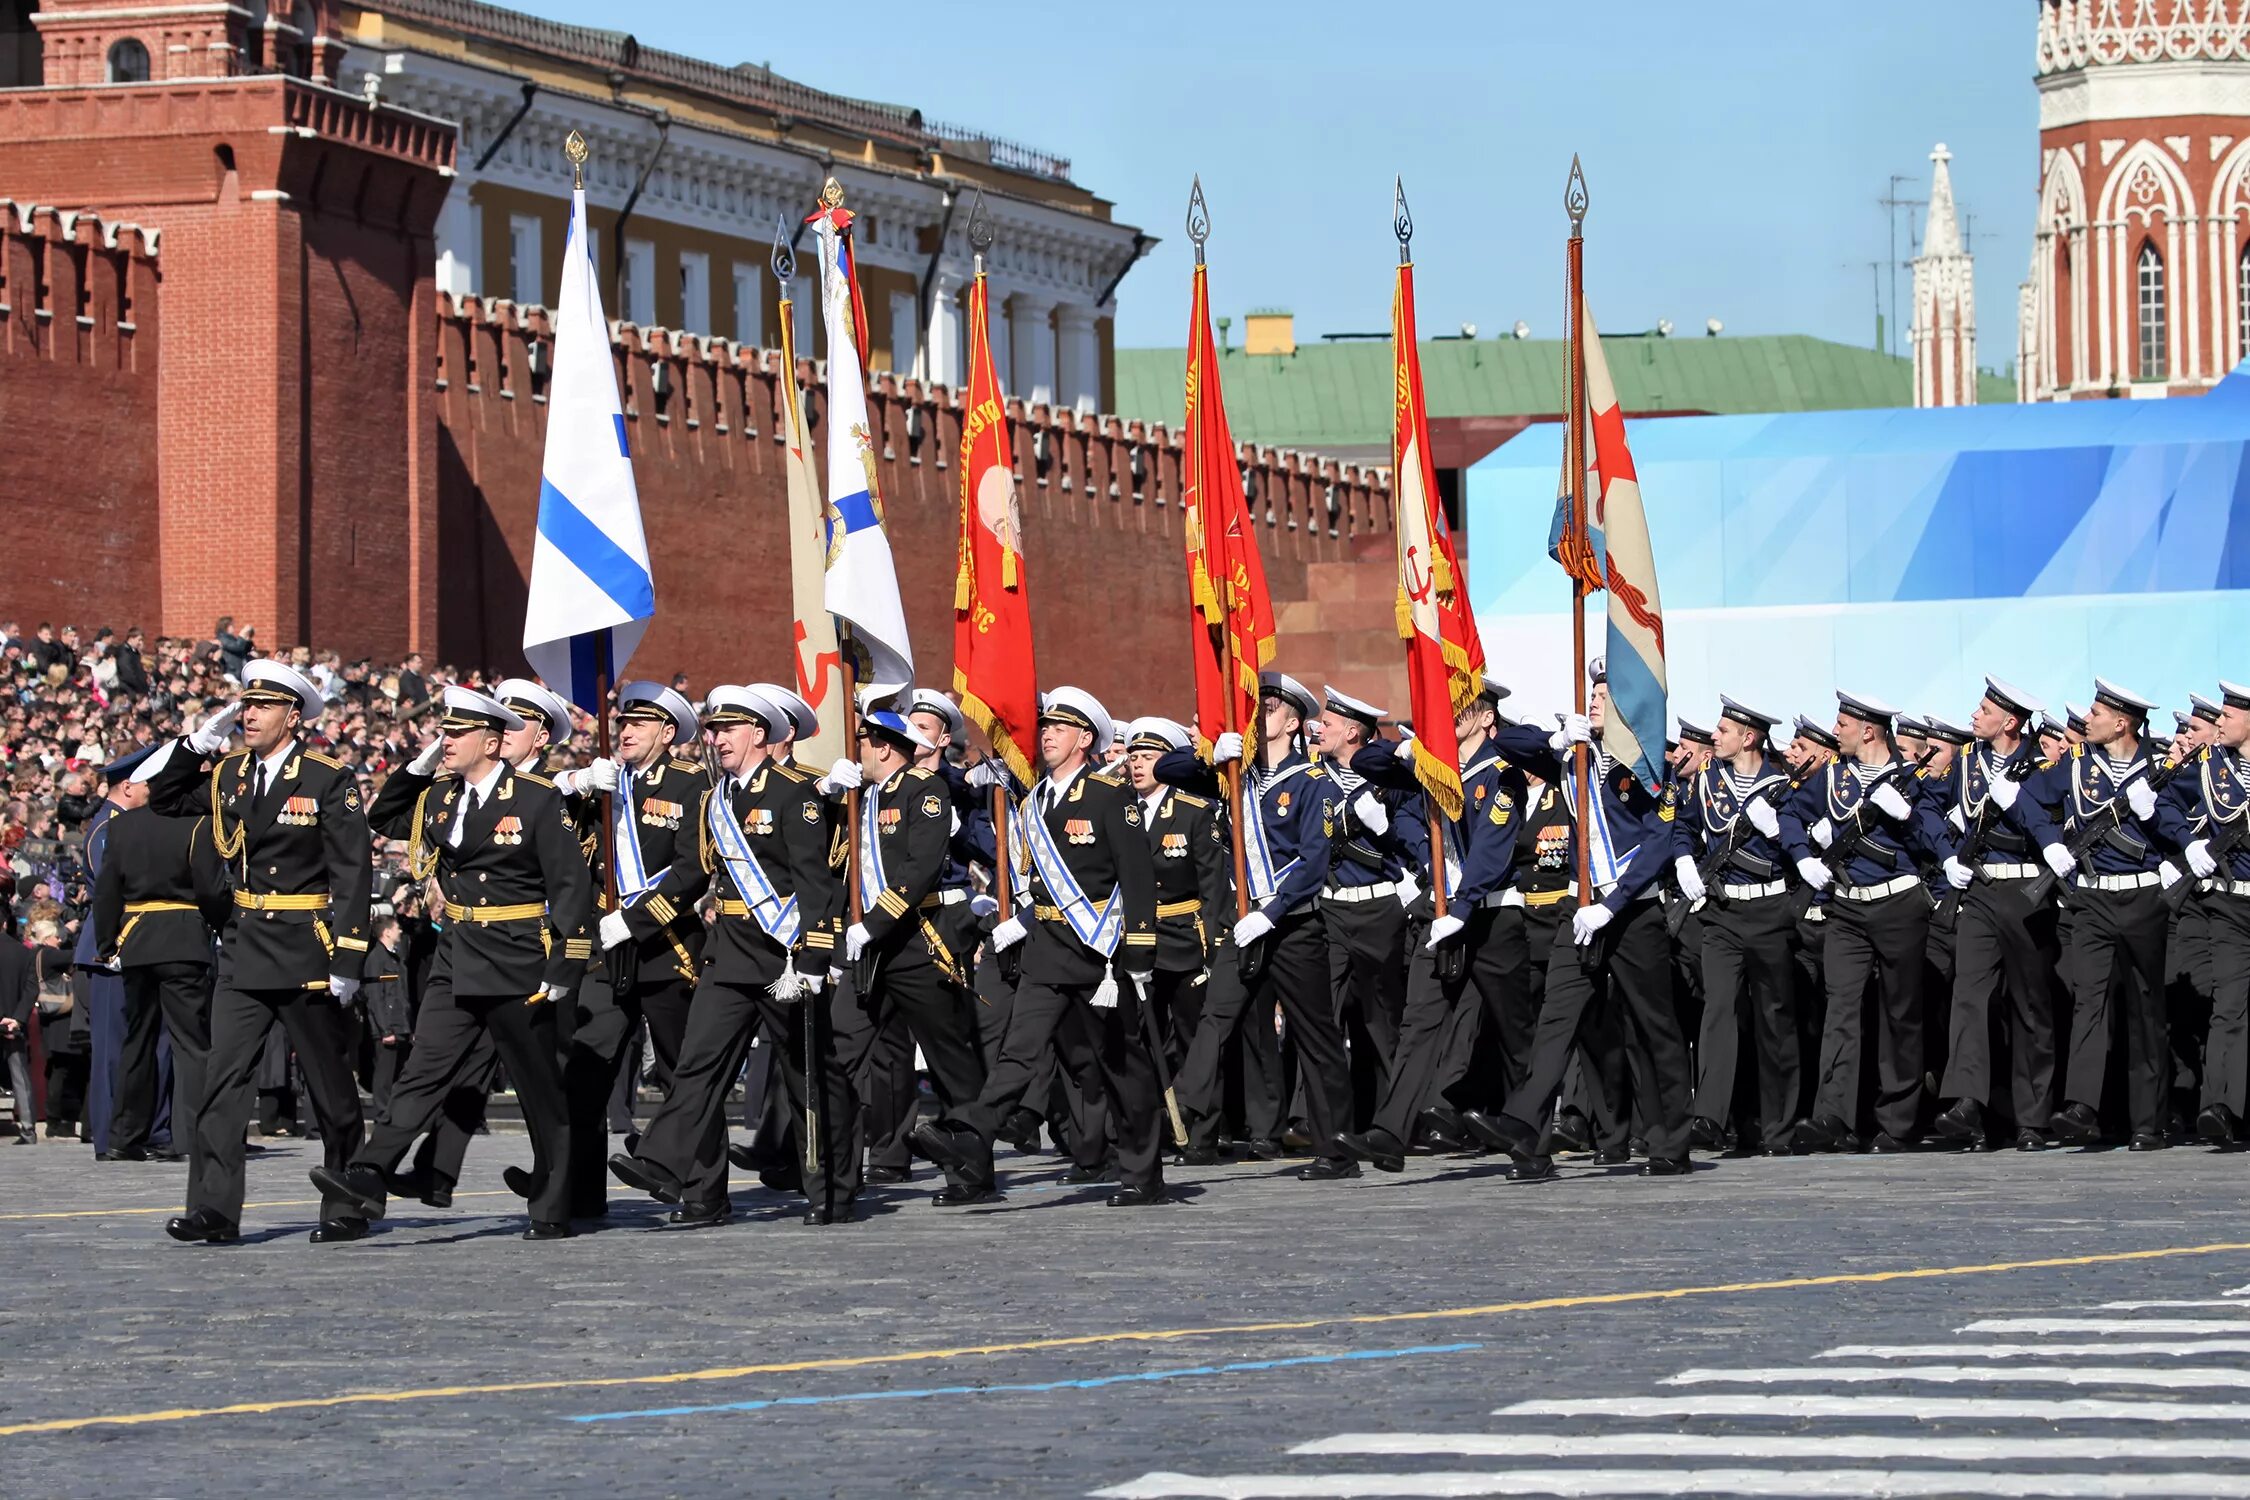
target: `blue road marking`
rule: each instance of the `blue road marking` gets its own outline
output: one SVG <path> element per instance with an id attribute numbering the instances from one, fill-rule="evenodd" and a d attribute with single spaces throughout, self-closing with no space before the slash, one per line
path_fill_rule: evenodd
<path id="1" fill-rule="evenodd" d="M 954 1396 L 1052 1393 L 1225 1374 L 1263 1372 L 1283 1369 L 1481 1350 L 1481 1342 L 1456 1343 L 1239 1362 L 1034 1383 L 954 1386 L 771 1398 L 716 1404 L 680 1406 L 577 1415 L 564 1420 L 582 1424 L 644 1418 L 761 1411 L 778 1407 L 805 1407 L 836 1403 L 920 1399 Z"/>

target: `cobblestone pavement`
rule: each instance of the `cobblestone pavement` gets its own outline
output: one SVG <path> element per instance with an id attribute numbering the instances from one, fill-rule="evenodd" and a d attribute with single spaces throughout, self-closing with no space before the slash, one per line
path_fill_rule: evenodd
<path id="1" fill-rule="evenodd" d="M 1175 1173 L 1184 1202 L 1126 1213 L 1055 1182 L 1056 1157 L 1012 1158 L 1006 1202 L 966 1213 L 931 1208 L 932 1177 L 878 1192 L 866 1222 L 814 1231 L 754 1182 L 738 1184 L 736 1223 L 710 1232 L 659 1232 L 656 1206 L 619 1197 L 609 1229 L 560 1244 L 529 1244 L 499 1171 L 529 1155 L 519 1135 L 478 1141 L 455 1210 L 402 1204 L 365 1243 L 312 1247 L 311 1147 L 290 1142 L 253 1160 L 244 1244 L 180 1247 L 162 1237 L 184 1168 L 94 1163 L 80 1146 L 0 1149 L 0 1494 L 34 1496 L 349 1494 L 823 1495 L 1870 1493 L 1874 1473 L 1898 1493 L 2250 1493 L 2250 1427 L 2223 1411 L 2195 1420 L 2012 1418 L 1978 1407 L 1952 1427 L 1845 1397 L 2250 1403 L 2250 1299 L 2223 1301 L 2250 1280 L 2249 1159 L 2194 1150 L 1726 1161 L 1679 1182 L 1566 1164 L 1561 1182 L 1516 1186 L 1488 1162 L 1414 1160 L 1404 1175 L 1305 1185 L 1272 1164 Z M 1952 1453 L 1903 1440 L 1949 1436 L 2197 1439 L 2200 1446 L 2100 1461 L 2073 1448 Z M 2156 1322 L 2145 1336 L 2005 1323 L 2009 1319 Z M 1800 1404 L 1744 1415 L 1674 1404 L 1780 1394 Z M 2117 1301 L 2217 1302 L 2211 1311 L 2101 1310 Z M 2242 1338 L 2161 1326 L 2244 1318 Z M 1851 1438 L 1843 1447 L 1773 1446 L 1777 1436 Z M 2031 1489 L 1973 1475 L 2034 1473 Z M 1927 1357 L 1850 1350 L 1955 1347 Z M 1651 1433 L 1712 1440 L 1668 1450 Z M 2097 1377 L 2021 1374 L 2060 1364 Z"/>

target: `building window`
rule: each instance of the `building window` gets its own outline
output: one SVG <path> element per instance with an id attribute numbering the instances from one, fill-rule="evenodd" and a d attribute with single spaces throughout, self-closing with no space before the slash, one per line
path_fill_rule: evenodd
<path id="1" fill-rule="evenodd" d="M 509 224 L 510 296 L 520 305 L 543 305 L 541 222 L 534 216 L 510 215 Z"/>
<path id="2" fill-rule="evenodd" d="M 106 81 L 112 83 L 136 83 L 149 81 L 150 75 L 150 56 L 145 46 L 135 38 L 125 38 L 114 43 L 108 51 Z"/>
<path id="3" fill-rule="evenodd" d="M 758 270 L 752 266 L 737 264 L 731 269 L 734 298 L 733 337 L 737 343 L 750 348 L 761 347 L 762 325 L 761 283 Z"/>
<path id="4" fill-rule="evenodd" d="M 680 327 L 687 332 L 708 335 L 711 331 L 709 257 L 704 252 L 681 252 L 679 281 L 681 301 Z"/>
<path id="5" fill-rule="evenodd" d="M 2138 310 L 2138 365 L 2136 378 L 2143 383 L 2168 379 L 2168 342 L 2165 270 L 2162 258 L 2152 242 L 2144 242 L 2137 264 Z"/>
<path id="6" fill-rule="evenodd" d="M 619 317 L 644 328 L 655 324 L 654 298 L 655 288 L 654 246 L 648 241 L 628 240 L 625 244 L 621 268 L 618 302 Z"/>
<path id="7" fill-rule="evenodd" d="M 2250 357 L 2250 244 L 2245 244 L 2238 261 L 2237 270 L 2238 326 L 2237 359 Z"/>

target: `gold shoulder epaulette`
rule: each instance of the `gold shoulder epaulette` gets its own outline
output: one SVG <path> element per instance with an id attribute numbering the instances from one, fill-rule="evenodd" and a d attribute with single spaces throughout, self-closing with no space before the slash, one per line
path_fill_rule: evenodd
<path id="1" fill-rule="evenodd" d="M 907 774 L 910 779 L 935 779 L 935 773 L 923 767 L 915 766 L 909 768 Z"/>
<path id="2" fill-rule="evenodd" d="M 1305 773 L 1308 778 L 1315 779 L 1323 777 L 1326 773 L 1326 768 L 1316 763 L 1309 766 Z"/>
<path id="3" fill-rule="evenodd" d="M 671 769 L 689 775 L 701 775 L 704 767 L 694 762 L 678 758 L 671 758 L 668 763 Z"/>
<path id="4" fill-rule="evenodd" d="M 793 764 L 788 764 L 776 760 L 768 762 L 775 773 L 792 782 L 801 783 L 815 780 L 811 773 Z"/>
<path id="5" fill-rule="evenodd" d="M 334 769 L 347 771 L 351 769 L 342 761 L 324 753 L 308 749 L 303 753 L 307 759 Z"/>
<path id="6" fill-rule="evenodd" d="M 546 777 L 533 772 L 518 770 L 516 774 L 517 778 L 553 790 L 555 783 Z"/>
<path id="7" fill-rule="evenodd" d="M 1107 785 L 1115 787 L 1121 787 L 1125 784 L 1123 778 L 1107 772 L 1093 772 L 1088 779 Z"/>
<path id="8" fill-rule="evenodd" d="M 1191 809 L 1201 810 L 1212 805 L 1211 799 L 1177 790 L 1173 793 L 1175 802 Z"/>

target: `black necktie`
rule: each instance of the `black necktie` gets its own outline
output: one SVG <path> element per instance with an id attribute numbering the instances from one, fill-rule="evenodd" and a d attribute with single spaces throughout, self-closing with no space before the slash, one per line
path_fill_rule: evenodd
<path id="1" fill-rule="evenodd" d="M 267 768 L 263 761 L 257 763 L 254 776 L 253 804 L 261 802 L 265 794 L 267 785 L 266 780 Z"/>

